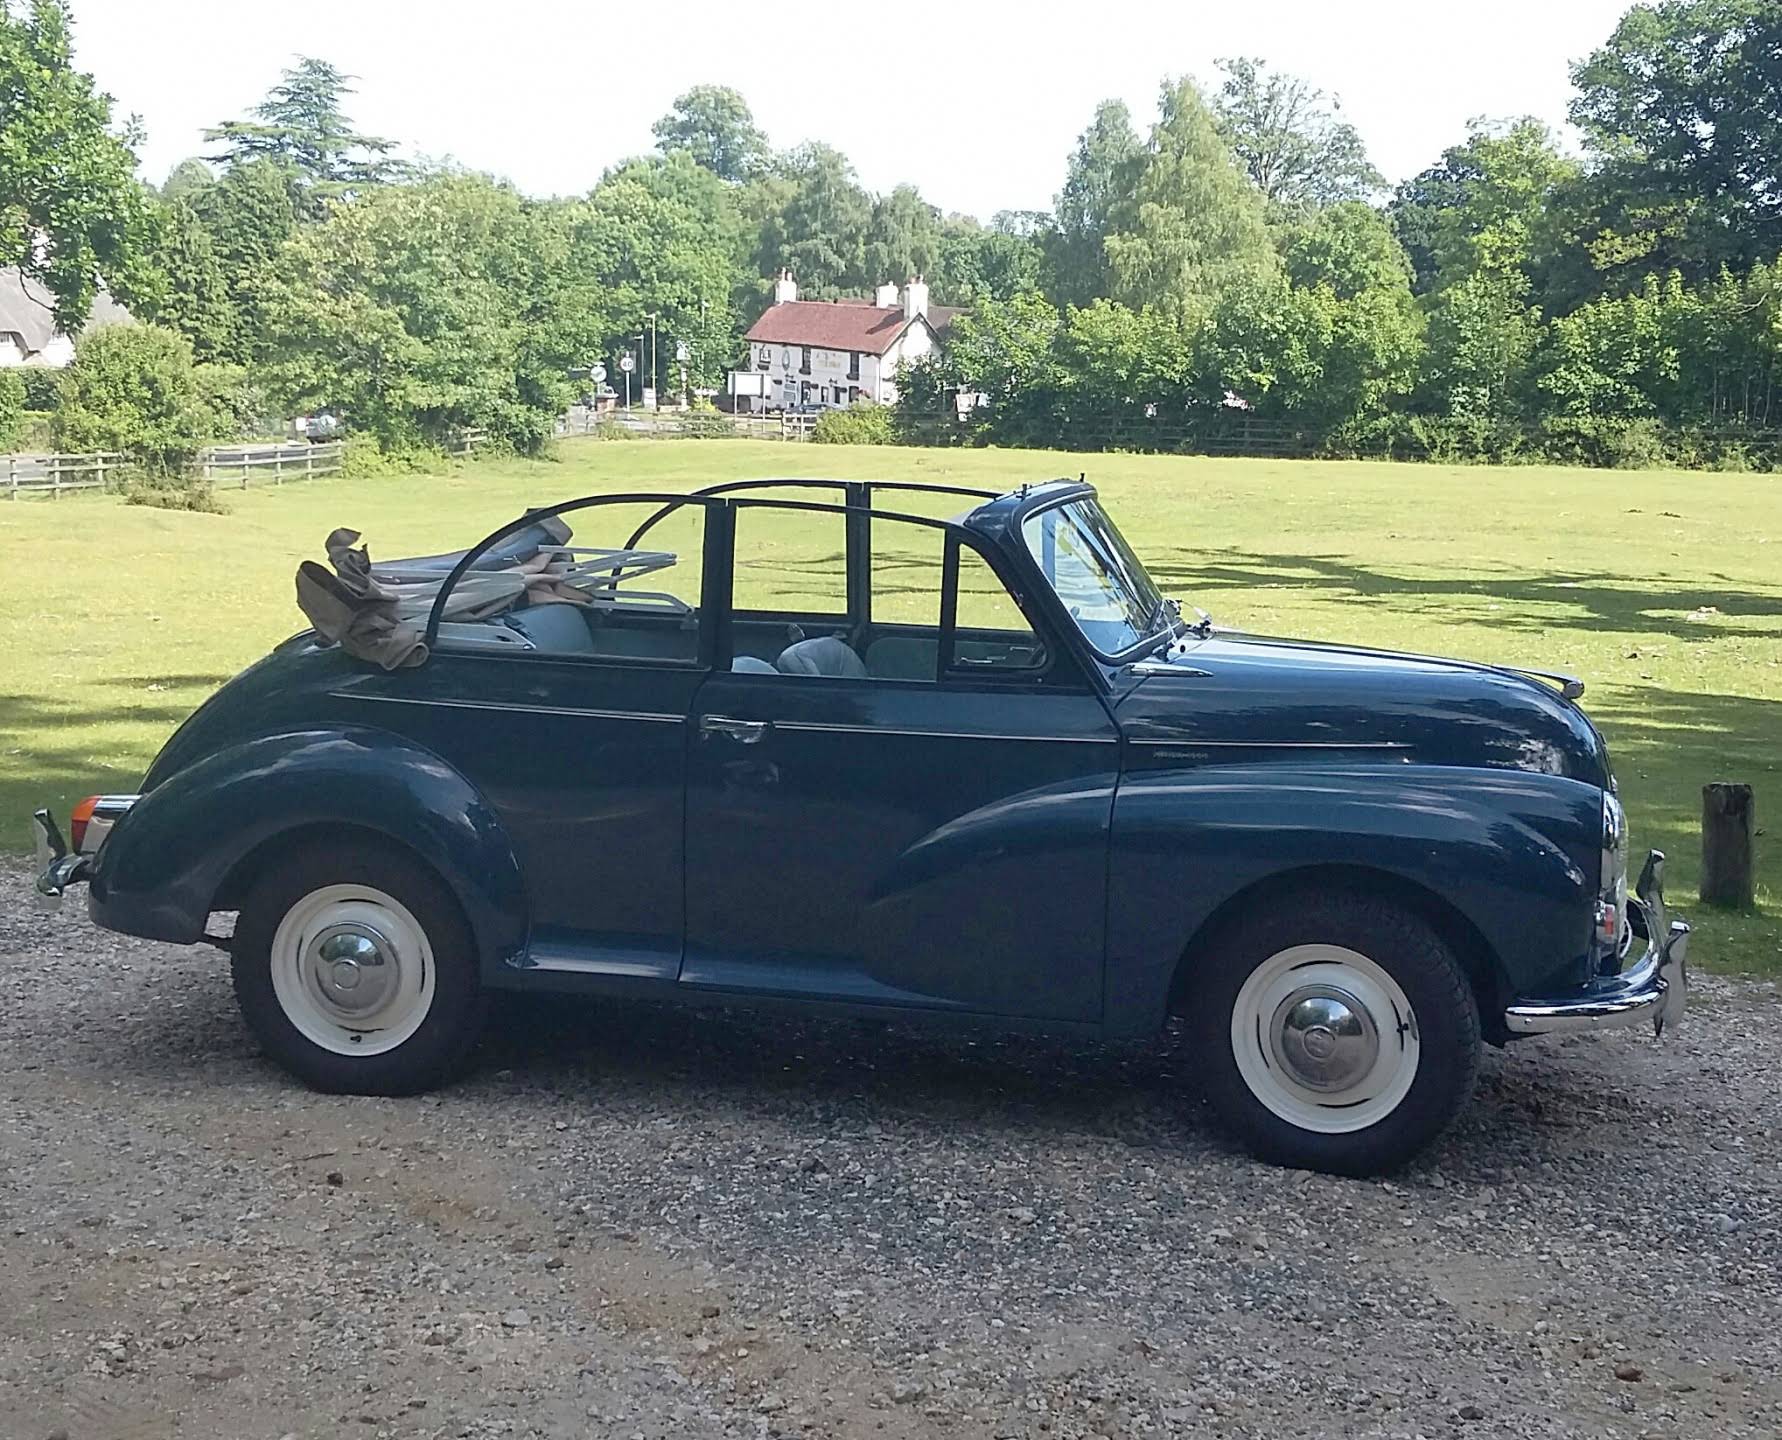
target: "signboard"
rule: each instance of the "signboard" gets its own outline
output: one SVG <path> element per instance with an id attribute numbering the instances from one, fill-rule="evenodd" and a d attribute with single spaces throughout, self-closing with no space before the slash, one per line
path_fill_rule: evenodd
<path id="1" fill-rule="evenodd" d="M 629 352 L 625 352 L 621 357 L 619 361 L 619 366 L 622 371 L 628 374 L 634 370 L 635 366 L 635 361 L 633 355 Z"/>
<path id="2" fill-rule="evenodd" d="M 676 362 L 684 365 L 690 361 L 690 351 L 686 342 L 681 341 L 676 343 Z"/>
<path id="3" fill-rule="evenodd" d="M 605 382 L 608 376 L 608 371 L 604 364 L 596 363 L 589 367 L 589 378 L 594 384 L 599 385 Z"/>
<path id="4" fill-rule="evenodd" d="M 730 375 L 732 395 L 742 397 L 762 397 L 768 394 L 769 377 L 761 372 L 733 371 Z"/>

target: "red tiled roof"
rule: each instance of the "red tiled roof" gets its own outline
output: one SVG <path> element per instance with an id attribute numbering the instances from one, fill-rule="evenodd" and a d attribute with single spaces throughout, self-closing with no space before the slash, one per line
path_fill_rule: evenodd
<path id="1" fill-rule="evenodd" d="M 770 306 L 748 331 L 744 339 L 757 342 L 796 345 L 876 355 L 885 355 L 907 326 L 902 308 L 881 308 L 863 301 L 843 300 L 839 301 L 794 301 Z M 959 311 L 951 307 L 930 307 L 927 319 L 938 334 L 943 334 Z"/>

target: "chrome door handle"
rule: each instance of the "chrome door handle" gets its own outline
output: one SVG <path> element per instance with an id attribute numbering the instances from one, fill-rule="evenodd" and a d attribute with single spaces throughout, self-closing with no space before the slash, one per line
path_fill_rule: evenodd
<path id="1" fill-rule="evenodd" d="M 720 715 L 707 715 L 701 718 L 700 726 L 702 733 L 707 735 L 720 734 L 744 744 L 754 744 L 762 740 L 771 727 L 770 722 L 739 719 Z"/>

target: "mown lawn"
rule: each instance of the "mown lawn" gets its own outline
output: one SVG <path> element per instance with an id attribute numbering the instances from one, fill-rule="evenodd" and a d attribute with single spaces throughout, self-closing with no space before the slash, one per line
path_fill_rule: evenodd
<path id="1" fill-rule="evenodd" d="M 1086 470 L 1168 592 L 1208 608 L 1222 625 L 1536 665 L 1581 674 L 1614 754 L 1639 845 L 1660 844 L 1672 857 L 1672 894 L 1693 903 L 1701 784 L 1712 779 L 1750 780 L 1759 787 L 1759 824 L 1779 800 L 1774 783 L 1782 726 L 1782 538 L 1782 487 L 1771 477 L 1063 455 L 1035 452 L 842 449 L 752 442 L 567 442 L 553 461 L 473 463 L 439 476 L 323 481 L 226 494 L 227 516 L 139 510 L 99 496 L 0 504 L 0 849 L 25 846 L 28 809 L 98 790 L 131 788 L 165 736 L 211 689 L 300 625 L 291 574 L 337 524 L 364 531 L 377 557 L 459 548 L 529 504 L 608 489 L 681 489 L 728 478 L 773 475 L 885 476 L 999 487 Z M 1712 966 L 1782 973 L 1782 847 L 1760 840 L 1760 910 L 1753 916 L 1704 915 L 1695 953 Z"/>

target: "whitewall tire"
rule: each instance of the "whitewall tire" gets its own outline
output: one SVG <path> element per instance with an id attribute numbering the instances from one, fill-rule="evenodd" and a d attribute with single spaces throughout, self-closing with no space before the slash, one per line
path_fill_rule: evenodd
<path id="1" fill-rule="evenodd" d="M 1235 916 L 1192 955 L 1184 1020 L 1208 1096 L 1226 1126 L 1257 1156 L 1274 1163 L 1347 1175 L 1374 1174 L 1397 1167 L 1428 1146 L 1449 1125 L 1472 1094 L 1480 1052 L 1479 1014 L 1471 983 L 1452 952 L 1420 914 L 1378 896 L 1345 892 L 1306 892 L 1274 897 Z"/>
<path id="2" fill-rule="evenodd" d="M 311 843 L 273 858 L 244 897 L 231 951 L 235 988 L 245 1019 L 273 1058 L 313 1087 L 332 1092 L 389 1095 L 414 1093 L 441 1084 L 459 1069 L 480 1035 L 485 1010 L 473 937 L 455 897 L 431 870 L 400 849 L 362 840 Z"/>

